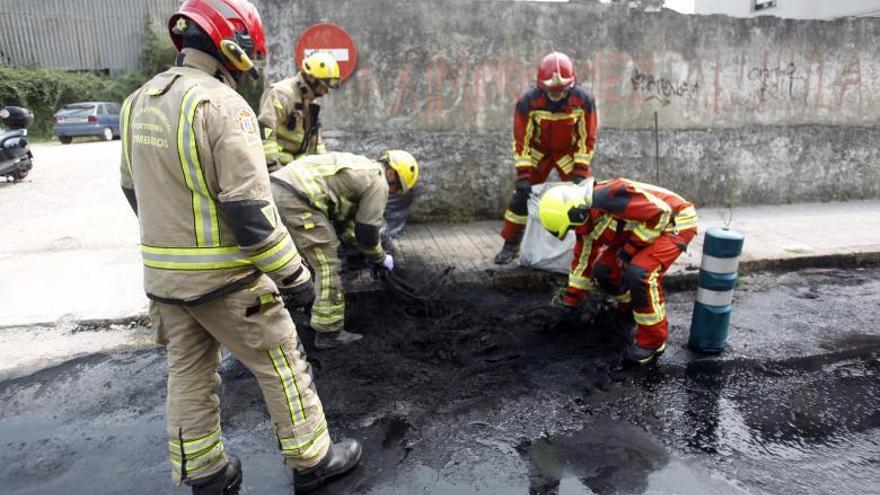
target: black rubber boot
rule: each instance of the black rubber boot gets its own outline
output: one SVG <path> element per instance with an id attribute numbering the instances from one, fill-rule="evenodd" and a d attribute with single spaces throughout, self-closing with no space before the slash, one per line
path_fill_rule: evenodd
<path id="1" fill-rule="evenodd" d="M 335 332 L 325 332 L 315 331 L 315 335 L 314 344 L 317 349 L 325 350 L 332 349 L 345 345 L 356 342 L 362 339 L 363 335 L 355 333 L 349 332 L 343 329 Z"/>
<path id="2" fill-rule="evenodd" d="M 294 470 L 294 493 L 305 493 L 313 491 L 331 479 L 345 474 L 354 468 L 360 460 L 362 452 L 361 443 L 354 439 L 345 439 L 331 445 L 326 456 L 317 466 L 304 470 Z"/>
<path id="3" fill-rule="evenodd" d="M 242 481 L 242 472 L 241 463 L 238 457 L 234 456 L 230 456 L 229 461 L 225 468 L 219 471 L 210 477 L 193 481 L 190 485 L 193 495 L 238 495 Z"/>
<path id="4" fill-rule="evenodd" d="M 644 348 L 639 346 L 633 341 L 631 341 L 624 351 L 624 359 L 630 364 L 640 366 L 648 365 L 657 359 L 665 351 L 666 343 L 663 343 L 659 348 Z"/>
<path id="5" fill-rule="evenodd" d="M 505 242 L 501 250 L 494 259 L 495 264 L 503 265 L 511 263 L 519 254 L 519 243 Z"/>

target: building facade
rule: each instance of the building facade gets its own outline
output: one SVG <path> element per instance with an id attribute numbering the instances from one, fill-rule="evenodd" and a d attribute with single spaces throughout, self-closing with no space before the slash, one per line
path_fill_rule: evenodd
<path id="1" fill-rule="evenodd" d="M 15 66 L 32 66 L 51 69 L 100 71 L 119 73 L 137 68 L 145 26 L 164 24 L 164 20 L 180 6 L 180 0 L 0 0 L 0 64 Z"/>
<path id="2" fill-rule="evenodd" d="M 695 0 L 695 14 L 724 14 L 737 17 L 751 17 L 769 15 L 786 18 L 826 20 L 843 17 L 858 17 L 863 16 L 880 17 L 880 0 L 837 0 L 833 1 L 823 0 Z"/>

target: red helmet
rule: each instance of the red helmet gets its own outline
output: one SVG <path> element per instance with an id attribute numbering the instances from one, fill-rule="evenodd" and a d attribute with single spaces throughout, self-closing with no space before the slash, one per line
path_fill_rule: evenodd
<path id="1" fill-rule="evenodd" d="M 173 42 L 179 51 L 182 47 L 182 38 L 189 27 L 190 22 L 195 24 L 205 32 L 218 50 L 229 60 L 228 68 L 232 70 L 249 71 L 259 62 L 265 59 L 267 51 L 264 30 L 259 14 L 253 4 L 246 0 L 186 0 L 177 12 L 170 17 L 168 26 Z"/>
<path id="2" fill-rule="evenodd" d="M 554 93 L 560 95 L 565 91 L 574 86 L 576 79 L 573 65 L 569 57 L 564 54 L 557 52 L 552 52 L 544 57 L 539 65 L 537 76 L 537 85 L 549 94 Z"/>

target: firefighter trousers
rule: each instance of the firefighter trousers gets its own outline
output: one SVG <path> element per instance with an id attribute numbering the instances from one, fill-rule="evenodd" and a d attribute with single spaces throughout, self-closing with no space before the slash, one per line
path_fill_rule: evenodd
<path id="1" fill-rule="evenodd" d="M 501 235 L 507 243 L 520 244 L 528 217 L 528 194 L 515 191 L 504 215 L 504 224 L 502 228 Z M 532 170 L 528 176 L 518 174 L 517 179 L 528 178 L 532 185 L 543 184 L 553 169 L 556 169 L 561 181 L 570 182 L 576 177 L 591 177 L 591 172 L 589 168 L 576 167 L 567 172 L 557 166 L 558 157 L 548 154 L 538 164 L 536 169 Z"/>
<path id="2" fill-rule="evenodd" d="M 312 270 L 315 289 L 315 301 L 311 310 L 310 326 L 317 332 L 335 332 L 344 329 L 345 299 L 341 276 L 341 261 L 338 255 L 340 242 L 332 223 L 324 214 L 299 197 L 289 196 L 286 200 L 278 204 L 279 211 L 301 256 L 305 259 Z"/>
<path id="3" fill-rule="evenodd" d="M 665 232 L 651 244 L 637 253 L 623 270 L 617 263 L 617 249 L 604 250 L 596 260 L 593 273 L 598 284 L 616 300 L 619 314 L 631 310 L 637 326 L 636 343 L 639 347 L 650 348 L 658 348 L 666 341 L 668 334 L 668 321 L 666 313 L 663 278 L 668 269 L 686 248 L 696 234 L 696 228 L 676 232 Z"/>
<path id="4" fill-rule="evenodd" d="M 330 439 L 323 409 L 312 380 L 311 370 L 296 334 L 296 329 L 271 280 L 264 275 L 255 282 L 233 293 L 193 306 L 174 305 L 150 301 L 150 315 L 158 343 L 166 346 L 168 367 L 166 427 L 174 483 L 206 477 L 226 467 L 227 458 L 221 435 L 218 367 L 221 359 L 220 345 L 225 346 L 253 373 L 263 393 L 285 463 L 292 469 L 305 469 L 318 464 L 328 452 Z"/>

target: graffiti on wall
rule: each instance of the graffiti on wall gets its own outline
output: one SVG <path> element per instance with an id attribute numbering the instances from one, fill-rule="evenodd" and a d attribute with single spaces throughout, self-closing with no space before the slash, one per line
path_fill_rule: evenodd
<path id="1" fill-rule="evenodd" d="M 762 53 L 729 53 L 688 60 L 676 53 L 664 52 L 644 54 L 601 52 L 585 59 L 575 57 L 579 79 L 595 97 L 605 116 L 617 114 L 637 115 L 661 108 L 679 113 L 684 119 L 695 122 L 722 114 L 752 116 L 765 122 L 799 115 L 808 120 L 818 114 L 840 112 L 858 113 L 863 109 L 865 96 L 875 83 L 866 88 L 860 52 L 799 53 L 769 50 Z M 415 61 L 401 64 L 364 59 L 350 83 L 358 97 L 345 109 L 353 112 L 366 111 L 353 102 L 369 98 L 369 108 L 386 118 L 422 128 L 495 128 L 509 125 L 514 100 L 533 84 L 534 62 L 517 57 L 476 59 L 466 56 L 455 59 L 438 56 L 427 62 Z"/>
<path id="2" fill-rule="evenodd" d="M 675 81 L 662 77 L 655 77 L 654 75 L 641 72 L 637 67 L 631 78 L 632 87 L 633 91 L 640 92 L 646 94 L 645 101 L 656 100 L 664 106 L 671 104 L 673 98 L 693 98 L 700 92 L 700 83 L 696 82 L 692 84 L 687 81 Z"/>

